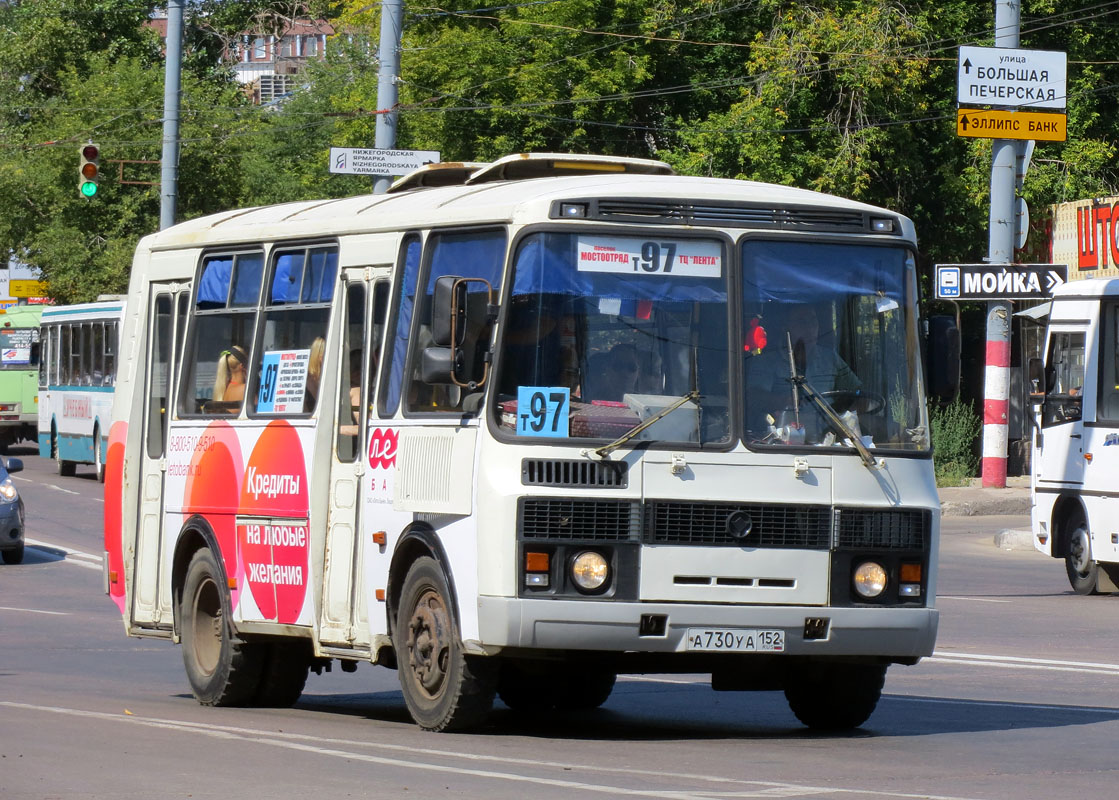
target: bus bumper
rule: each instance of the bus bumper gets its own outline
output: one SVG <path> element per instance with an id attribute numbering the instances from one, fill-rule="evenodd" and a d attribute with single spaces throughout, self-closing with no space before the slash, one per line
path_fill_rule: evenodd
<path id="1" fill-rule="evenodd" d="M 785 632 L 783 654 L 797 656 L 844 656 L 877 657 L 911 663 L 933 652 L 938 626 L 938 609 L 923 608 L 691 605 L 552 600 L 531 600 L 484 596 L 479 599 L 479 650 L 491 654 L 505 648 L 542 651 L 576 650 L 621 653 L 690 654 L 687 647 L 687 630 L 781 630 Z M 663 625 L 662 635 L 642 635 L 642 618 L 657 617 L 656 629 Z M 819 637 L 821 619 L 826 620 L 823 637 Z"/>

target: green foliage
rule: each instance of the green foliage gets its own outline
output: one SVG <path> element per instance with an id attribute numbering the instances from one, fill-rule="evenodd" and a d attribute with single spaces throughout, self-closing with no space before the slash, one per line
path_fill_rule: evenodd
<path id="1" fill-rule="evenodd" d="M 981 420 L 971 406 L 958 397 L 945 407 L 935 407 L 931 410 L 930 417 L 934 457 L 934 470 L 938 486 L 965 486 L 977 474 L 979 458 L 974 451 L 976 443 L 980 438 L 982 430 Z"/>

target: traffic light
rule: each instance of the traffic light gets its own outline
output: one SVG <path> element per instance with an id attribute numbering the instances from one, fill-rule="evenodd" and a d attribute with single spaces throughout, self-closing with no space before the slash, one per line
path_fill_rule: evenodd
<path id="1" fill-rule="evenodd" d="M 81 195 L 87 198 L 91 198 L 95 196 L 98 190 L 99 168 L 99 146 L 89 142 L 80 148 L 79 187 Z"/>

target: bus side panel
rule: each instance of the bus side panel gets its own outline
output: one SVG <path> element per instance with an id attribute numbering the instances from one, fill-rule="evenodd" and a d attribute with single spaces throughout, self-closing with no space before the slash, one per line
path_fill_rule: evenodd
<path id="1" fill-rule="evenodd" d="M 51 394 L 56 402 L 54 420 L 57 430 L 59 458 L 78 463 L 94 463 L 95 457 L 94 434 L 100 435 L 104 446 L 105 424 L 111 417 L 112 388 L 88 389 L 56 390 Z"/>
<path id="2" fill-rule="evenodd" d="M 177 536 L 182 521 L 196 514 L 205 519 L 215 534 L 228 577 L 235 622 L 271 622 L 310 626 L 314 618 L 310 555 L 312 546 L 307 462 L 314 438 L 314 421 L 293 424 L 286 420 L 239 422 L 214 420 L 172 425 L 168 445 L 164 537 Z M 174 553 L 174 547 L 165 547 L 164 553 Z"/>
<path id="3" fill-rule="evenodd" d="M 125 611 L 125 580 L 123 530 L 123 471 L 128 422 L 120 421 L 112 424 L 107 450 L 104 513 L 104 546 L 107 557 L 108 594 L 123 615 Z"/>

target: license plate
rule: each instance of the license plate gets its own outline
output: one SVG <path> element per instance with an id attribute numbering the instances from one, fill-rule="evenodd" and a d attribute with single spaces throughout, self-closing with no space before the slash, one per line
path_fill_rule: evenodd
<path id="1" fill-rule="evenodd" d="M 687 650 L 692 651 L 727 652 L 783 652 L 785 643 L 785 632 L 780 630 L 738 629 L 731 628 L 713 629 L 689 628 L 687 632 Z"/>

